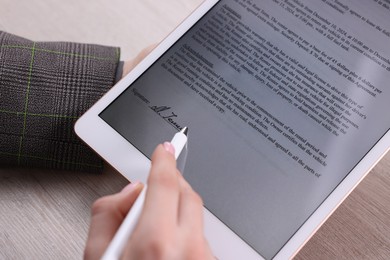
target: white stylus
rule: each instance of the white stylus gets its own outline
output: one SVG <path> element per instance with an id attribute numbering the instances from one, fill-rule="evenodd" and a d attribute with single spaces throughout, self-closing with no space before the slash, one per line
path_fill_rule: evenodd
<path id="1" fill-rule="evenodd" d="M 108 247 L 102 257 L 102 260 L 115 260 L 119 259 L 122 254 L 123 250 L 135 227 L 138 222 L 139 217 L 143 208 L 147 186 L 145 185 L 143 189 L 137 198 L 129 212 L 122 223 Z M 187 138 L 188 128 L 184 127 L 182 130 L 175 134 L 171 142 L 171 143 L 175 149 L 175 159 L 177 159 L 187 143 Z"/>

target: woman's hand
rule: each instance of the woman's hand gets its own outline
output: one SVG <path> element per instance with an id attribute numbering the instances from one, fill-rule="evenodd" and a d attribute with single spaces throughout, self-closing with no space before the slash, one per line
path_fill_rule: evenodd
<path id="1" fill-rule="evenodd" d="M 140 220 L 131 237 L 123 255 L 125 259 L 214 259 L 203 232 L 203 204 L 200 196 L 196 193 L 182 176 L 176 167 L 176 161 L 174 157 L 174 147 L 169 143 L 164 143 L 164 145 L 159 145 L 154 152 L 152 158 L 152 167 L 150 173 L 144 208 L 140 216 Z"/>
<path id="2" fill-rule="evenodd" d="M 146 195 L 144 207 L 138 223 L 125 248 L 123 254 L 123 259 L 215 259 L 204 236 L 203 229 L 203 204 L 200 196 L 196 193 L 182 176 L 176 167 L 176 161 L 174 157 L 174 147 L 169 143 L 163 143 L 156 148 L 152 156 L 152 165 L 148 181 L 148 189 Z M 101 257 L 126 215 L 142 188 L 142 184 L 134 183 L 124 188 L 120 193 L 99 199 L 93 205 L 91 226 L 85 254 L 85 259 L 97 259 Z"/>
<path id="3" fill-rule="evenodd" d="M 128 185 L 120 192 L 116 194 L 103 197 L 95 201 L 92 207 L 92 214 L 90 228 L 84 254 L 84 259 L 100 259 L 126 216 L 143 187 L 141 183 L 136 182 Z"/>

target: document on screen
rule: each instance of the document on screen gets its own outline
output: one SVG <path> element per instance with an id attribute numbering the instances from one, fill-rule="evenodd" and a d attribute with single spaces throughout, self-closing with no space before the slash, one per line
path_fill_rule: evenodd
<path id="1" fill-rule="evenodd" d="M 145 73 L 100 115 L 103 119 L 149 157 L 156 144 L 163 141 L 178 129 L 189 126 L 189 153 L 185 176 L 204 199 L 205 206 L 223 222 L 266 258 L 274 255 L 370 149 L 389 129 L 390 117 L 386 115 L 390 109 L 388 80 L 390 76 L 390 12 L 387 3 L 375 0 L 361 1 L 327 0 L 318 1 L 280 0 L 267 1 L 227 0 L 219 3 L 171 48 Z"/>

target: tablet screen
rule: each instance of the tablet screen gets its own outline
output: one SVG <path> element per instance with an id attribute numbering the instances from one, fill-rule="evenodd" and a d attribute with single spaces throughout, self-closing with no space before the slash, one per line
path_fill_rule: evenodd
<path id="1" fill-rule="evenodd" d="M 390 34 L 389 5 L 376 0 L 346 1 L 341 0 L 305 1 L 279 1 L 221 0 L 150 68 L 100 114 L 101 118 L 149 158 L 157 144 L 170 139 L 177 130 L 189 126 L 188 156 L 184 176 L 202 197 L 206 208 L 264 257 L 272 258 L 362 158 L 389 129 L 390 94 L 387 85 L 390 74 Z"/>

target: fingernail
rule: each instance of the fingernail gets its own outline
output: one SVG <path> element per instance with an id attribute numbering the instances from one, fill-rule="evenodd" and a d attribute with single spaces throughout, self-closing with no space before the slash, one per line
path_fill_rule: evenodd
<path id="1" fill-rule="evenodd" d="M 121 192 L 127 192 L 135 189 L 140 183 L 141 182 L 138 181 L 130 183 L 121 190 Z"/>
<path id="2" fill-rule="evenodd" d="M 169 142 L 164 142 L 163 147 L 164 145 L 165 150 L 173 155 L 175 154 L 175 149 L 173 145 Z"/>

